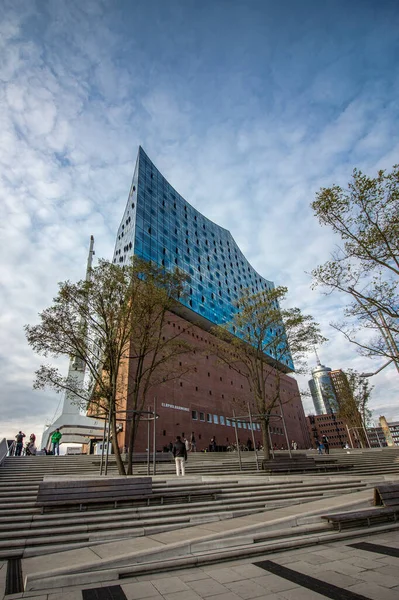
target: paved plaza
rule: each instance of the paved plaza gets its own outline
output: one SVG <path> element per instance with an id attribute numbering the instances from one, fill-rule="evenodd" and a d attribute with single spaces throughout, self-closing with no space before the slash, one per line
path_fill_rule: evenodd
<path id="1" fill-rule="evenodd" d="M 1 598 L 34 598 L 38 600 L 155 600 L 248 600 L 254 598 L 263 598 L 269 600 L 315 600 L 325 598 L 337 600 L 399 600 L 399 535 L 398 530 L 320 545 L 267 555 L 249 560 L 245 559 L 209 566 L 129 578 L 98 584 L 40 591 L 4 596 L 6 573 L 6 562 L 1 563 L 0 570 Z"/>

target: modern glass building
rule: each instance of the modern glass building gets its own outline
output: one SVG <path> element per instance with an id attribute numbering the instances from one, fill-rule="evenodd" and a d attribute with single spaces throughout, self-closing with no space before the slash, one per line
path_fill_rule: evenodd
<path id="1" fill-rule="evenodd" d="M 309 388 L 312 396 L 316 415 L 322 415 L 334 413 L 337 411 L 338 405 L 336 394 L 331 377 L 331 368 L 324 366 L 318 361 L 317 367 L 312 370 L 312 379 L 308 381 Z"/>
<path id="2" fill-rule="evenodd" d="M 273 283 L 261 277 L 249 263 L 237 245 L 229 231 L 215 224 L 190 205 L 167 181 L 140 147 L 126 209 L 118 230 L 113 260 L 117 264 L 126 264 L 133 255 L 152 261 L 168 270 L 172 270 L 177 267 L 189 276 L 187 297 L 182 302 L 186 310 L 185 317 L 189 319 L 190 312 L 195 322 L 205 322 L 210 325 L 228 323 L 237 309 L 235 305 L 244 289 L 254 294 L 273 287 Z M 287 372 L 295 370 L 288 349 L 280 363 L 280 369 Z M 277 323 L 268 333 L 271 338 L 282 323 Z"/>

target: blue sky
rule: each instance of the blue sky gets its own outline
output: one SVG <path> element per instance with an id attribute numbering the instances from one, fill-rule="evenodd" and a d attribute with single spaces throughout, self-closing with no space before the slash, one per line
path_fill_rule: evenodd
<path id="1" fill-rule="evenodd" d="M 14 436 L 20 428 L 39 432 L 55 413 L 60 397 L 32 390 L 33 373 L 42 360 L 33 355 L 24 338 L 23 324 L 35 322 L 37 313 L 50 304 L 59 281 L 83 277 L 90 234 L 95 236 L 96 257 L 111 258 L 116 232 L 124 210 L 139 143 L 174 187 L 193 205 L 211 219 L 229 229 L 254 267 L 266 278 L 288 287 L 290 304 L 312 313 L 330 341 L 320 351 L 321 361 L 333 368 L 373 371 L 381 365 L 362 358 L 328 324 L 340 317 L 346 298 L 323 295 L 310 289 L 310 270 L 328 258 L 338 240 L 319 226 L 309 206 L 320 186 L 347 182 L 355 165 L 370 174 L 399 162 L 399 7 L 396 1 L 352 0 L 281 0 L 277 2 L 266 0 L 84 0 L 3 0 L 0 7 L 0 196 L 2 208 L 0 274 L 0 338 L 1 412 L 0 435 Z M 398 376 L 392 367 L 372 379 L 375 386 L 372 403 L 375 414 L 399 419 Z"/>

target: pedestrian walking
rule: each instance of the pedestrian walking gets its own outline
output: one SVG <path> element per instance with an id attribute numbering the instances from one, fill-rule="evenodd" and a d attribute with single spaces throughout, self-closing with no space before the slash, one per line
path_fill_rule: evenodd
<path id="1" fill-rule="evenodd" d="M 18 431 L 20 432 L 15 436 L 16 445 L 15 446 L 15 456 L 21 456 L 23 447 L 23 439 L 25 436 L 25 435 L 22 431 Z"/>
<path id="2" fill-rule="evenodd" d="M 53 453 L 53 455 L 59 455 L 59 446 L 62 435 L 59 429 L 57 428 L 55 432 L 53 433 L 51 437 L 51 441 Z"/>
<path id="3" fill-rule="evenodd" d="M 323 443 L 319 440 L 318 441 L 317 439 L 316 444 L 318 450 L 318 454 L 322 454 L 324 449 L 324 447 Z"/>
<path id="4" fill-rule="evenodd" d="M 327 436 L 325 435 L 323 435 L 322 438 L 322 443 L 324 447 L 325 451 L 325 454 L 329 454 L 329 441 Z"/>
<path id="5" fill-rule="evenodd" d="M 187 461 L 187 452 L 185 443 L 182 441 L 180 436 L 177 436 L 173 448 L 172 452 L 175 459 L 176 469 L 176 474 L 179 478 L 180 475 L 183 476 L 185 475 L 185 461 Z"/>
<path id="6" fill-rule="evenodd" d="M 194 432 L 192 432 L 191 435 L 190 440 L 190 444 L 191 450 L 192 452 L 196 452 L 196 440 Z"/>

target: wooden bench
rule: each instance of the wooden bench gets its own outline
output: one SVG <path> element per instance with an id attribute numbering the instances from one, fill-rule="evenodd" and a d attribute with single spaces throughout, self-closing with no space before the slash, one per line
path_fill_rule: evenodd
<path id="1" fill-rule="evenodd" d="M 327 465 L 290 465 L 284 466 L 280 465 L 276 466 L 270 466 L 266 464 L 262 466 L 262 470 L 269 474 L 298 473 L 304 474 L 314 472 L 324 472 L 326 473 L 338 471 L 348 471 L 352 469 L 354 465 L 341 465 L 332 463 Z"/>
<path id="2" fill-rule="evenodd" d="M 178 491 L 173 491 L 157 492 L 152 494 L 148 500 L 147 504 L 155 504 L 154 500 L 160 500 L 160 505 L 167 504 L 171 504 L 170 500 L 177 500 L 181 499 L 182 501 L 190 503 L 198 499 L 203 500 L 207 497 L 213 500 L 217 500 L 217 495 L 222 493 L 222 489 L 196 490 L 186 490 L 183 488 Z"/>
<path id="3" fill-rule="evenodd" d="M 47 508 L 53 510 L 76 506 L 81 510 L 88 505 L 102 507 L 110 504 L 114 509 L 121 503 L 128 503 L 134 505 L 168 504 L 178 501 L 190 503 L 197 500 L 203 500 L 208 497 L 213 500 L 217 500 L 217 495 L 221 493 L 221 489 L 191 489 L 182 487 L 178 490 L 166 490 L 153 493 L 152 488 L 152 481 L 151 477 L 132 478 L 122 477 L 120 478 L 111 478 L 56 481 L 52 480 L 40 482 L 36 505 L 41 508 L 43 513 Z"/>
<path id="4" fill-rule="evenodd" d="M 388 483 L 386 484 L 382 484 L 377 486 L 374 491 L 374 504 L 377 506 L 386 506 L 384 507 L 399 506 L 399 483 Z"/>
<path id="5" fill-rule="evenodd" d="M 396 507 L 368 509 L 352 512 L 348 512 L 339 514 L 323 515 L 321 518 L 326 520 L 332 524 L 334 528 L 341 531 L 343 527 L 349 527 L 357 525 L 367 524 L 370 528 L 371 522 L 382 522 L 392 520 L 396 522 L 399 516 L 399 506 Z"/>
<path id="6" fill-rule="evenodd" d="M 366 522 L 369 528 L 372 522 L 379 522 L 392 520 L 396 522 L 399 517 L 399 483 L 379 484 L 374 491 L 374 505 L 382 508 L 365 509 L 358 511 L 327 515 L 321 517 L 332 524 L 334 528 L 341 531 L 342 527 L 360 525 Z"/>
<path id="7" fill-rule="evenodd" d="M 129 501 L 135 498 L 142 497 L 150 497 L 152 494 L 152 477 L 136 477 L 132 478 L 124 477 L 115 477 L 113 478 L 80 479 L 72 480 L 46 480 L 39 483 L 39 488 L 36 502 L 36 506 L 42 508 L 42 513 L 47 508 L 67 506 L 78 506 L 81 511 L 87 504 L 112 504 L 115 508 L 120 502 Z"/>

